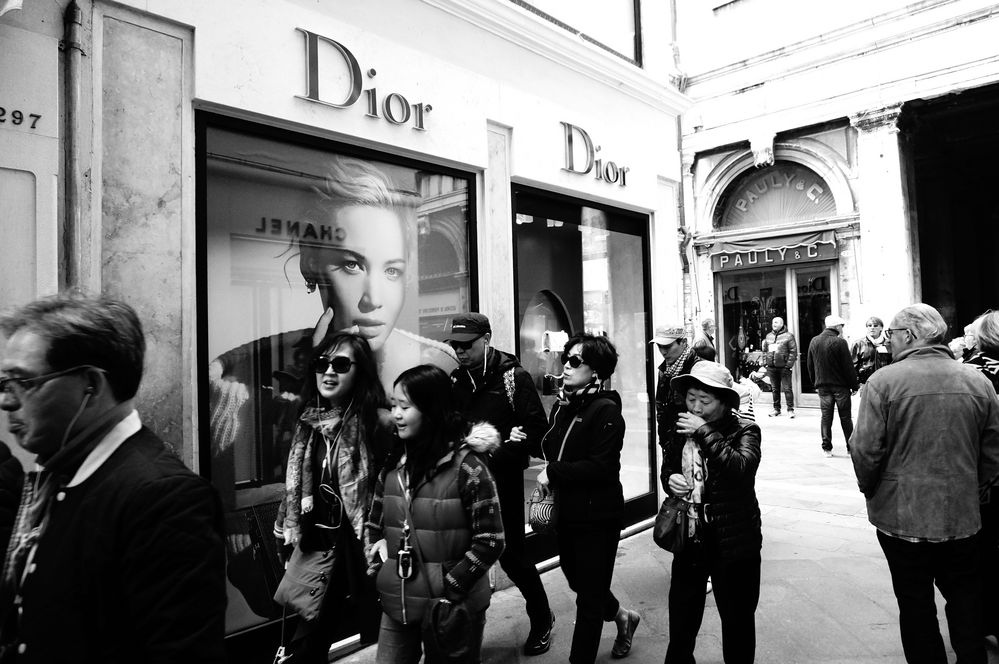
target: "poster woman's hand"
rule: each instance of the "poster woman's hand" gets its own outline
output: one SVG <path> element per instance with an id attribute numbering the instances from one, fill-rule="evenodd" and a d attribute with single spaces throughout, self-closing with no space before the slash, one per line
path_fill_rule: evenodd
<path id="1" fill-rule="evenodd" d="M 314 349 L 319 344 L 333 326 L 333 322 L 335 313 L 332 307 L 328 307 L 320 317 L 316 324 L 312 338 L 312 345 Z M 353 325 L 348 328 L 340 330 L 352 334 L 359 334 L 359 329 L 357 325 Z"/>

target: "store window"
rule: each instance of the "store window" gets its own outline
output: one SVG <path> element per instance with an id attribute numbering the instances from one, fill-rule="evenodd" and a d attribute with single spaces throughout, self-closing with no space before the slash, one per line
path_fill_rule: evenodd
<path id="1" fill-rule="evenodd" d="M 571 3 L 566 3 L 560 0 L 510 0 L 515 3 L 529 8 L 540 15 L 563 28 L 640 65 L 642 60 L 641 51 L 639 12 L 639 0 L 577 0 Z"/>
<path id="2" fill-rule="evenodd" d="M 340 145 L 210 116 L 199 124 L 201 179 L 201 284 L 205 378 L 203 384 L 203 462 L 225 505 L 228 531 L 229 633 L 276 617 L 271 599 L 281 571 L 274 554 L 273 519 L 284 488 L 285 468 L 304 382 L 315 378 L 306 367 L 314 328 L 323 312 L 332 307 L 334 329 L 356 328 L 375 350 L 381 380 L 388 388 L 402 370 L 421 363 L 436 363 L 449 372 L 457 366 L 452 352 L 442 341 L 444 319 L 473 305 L 469 261 L 472 178 L 466 174 L 349 149 Z"/>
<path id="3" fill-rule="evenodd" d="M 621 479 L 626 500 L 632 501 L 629 513 L 635 521 L 654 509 L 653 447 L 654 441 L 650 336 L 648 316 L 649 306 L 647 217 L 567 199 L 524 188 L 515 189 L 514 235 L 516 255 L 516 297 L 518 321 L 518 353 L 522 365 L 534 379 L 548 413 L 556 400 L 562 368 L 559 357 L 569 336 L 582 332 L 609 337 L 619 352 L 619 363 L 608 385 L 623 397 L 623 413 L 627 427 L 622 459 Z M 525 492 L 529 492 L 542 465 L 539 461 L 525 471 Z"/>

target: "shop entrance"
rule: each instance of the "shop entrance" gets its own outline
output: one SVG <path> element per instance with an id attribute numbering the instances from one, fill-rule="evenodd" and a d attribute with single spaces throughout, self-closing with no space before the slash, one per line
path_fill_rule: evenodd
<path id="1" fill-rule="evenodd" d="M 760 368 L 763 361 L 762 342 L 770 331 L 773 318 L 778 316 L 782 318 L 798 344 L 798 355 L 792 373 L 796 406 L 818 407 L 818 399 L 805 360 L 810 340 L 823 330 L 825 316 L 832 314 L 832 303 L 839 300 L 836 291 L 837 275 L 836 263 L 817 263 L 806 266 L 761 270 L 724 272 L 716 275 L 716 300 L 720 305 L 717 314 L 719 320 L 718 347 L 721 362 L 727 366 L 737 380 Z"/>

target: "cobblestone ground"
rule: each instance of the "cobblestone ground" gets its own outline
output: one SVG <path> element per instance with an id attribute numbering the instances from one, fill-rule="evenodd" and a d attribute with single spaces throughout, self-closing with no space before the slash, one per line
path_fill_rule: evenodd
<path id="1" fill-rule="evenodd" d="M 768 406 L 761 403 L 758 413 L 763 435 L 763 458 L 756 485 L 762 509 L 764 537 L 761 598 L 757 614 L 757 662 L 846 664 L 871 663 L 887 664 L 904 663 L 899 637 L 897 606 L 891 588 L 887 567 L 873 529 L 867 521 L 863 497 L 859 492 L 837 422 L 834 426 L 834 458 L 824 457 L 820 447 L 818 410 L 799 409 L 797 419 L 767 418 Z M 636 609 L 642 617 L 628 662 L 662 662 L 666 649 L 669 617 L 666 607 L 672 555 L 654 546 L 647 529 L 620 542 L 613 589 L 625 606 Z M 519 652 L 529 626 L 521 596 L 514 587 L 496 592 L 489 610 L 483 650 L 483 664 L 529 661 L 536 664 L 567 662 L 574 617 L 574 597 L 557 567 L 542 576 L 557 616 L 553 647 L 546 655 L 526 659 Z M 700 664 L 722 662 L 720 624 L 713 596 L 709 595 L 695 655 Z M 609 662 L 615 630 L 611 624 L 605 625 L 598 662 Z M 349 662 L 375 661 L 373 647 L 342 660 Z M 988 641 L 989 663 L 999 663 L 999 647 L 993 639 Z M 947 642 L 942 598 L 937 598 L 942 631 Z"/>

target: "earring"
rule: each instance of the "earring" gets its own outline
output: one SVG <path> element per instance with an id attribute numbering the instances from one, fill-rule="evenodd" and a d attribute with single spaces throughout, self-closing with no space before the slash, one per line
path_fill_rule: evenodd
<path id="1" fill-rule="evenodd" d="M 311 294 L 315 292 L 317 287 L 316 281 L 308 280 L 306 282 L 307 293 Z"/>

